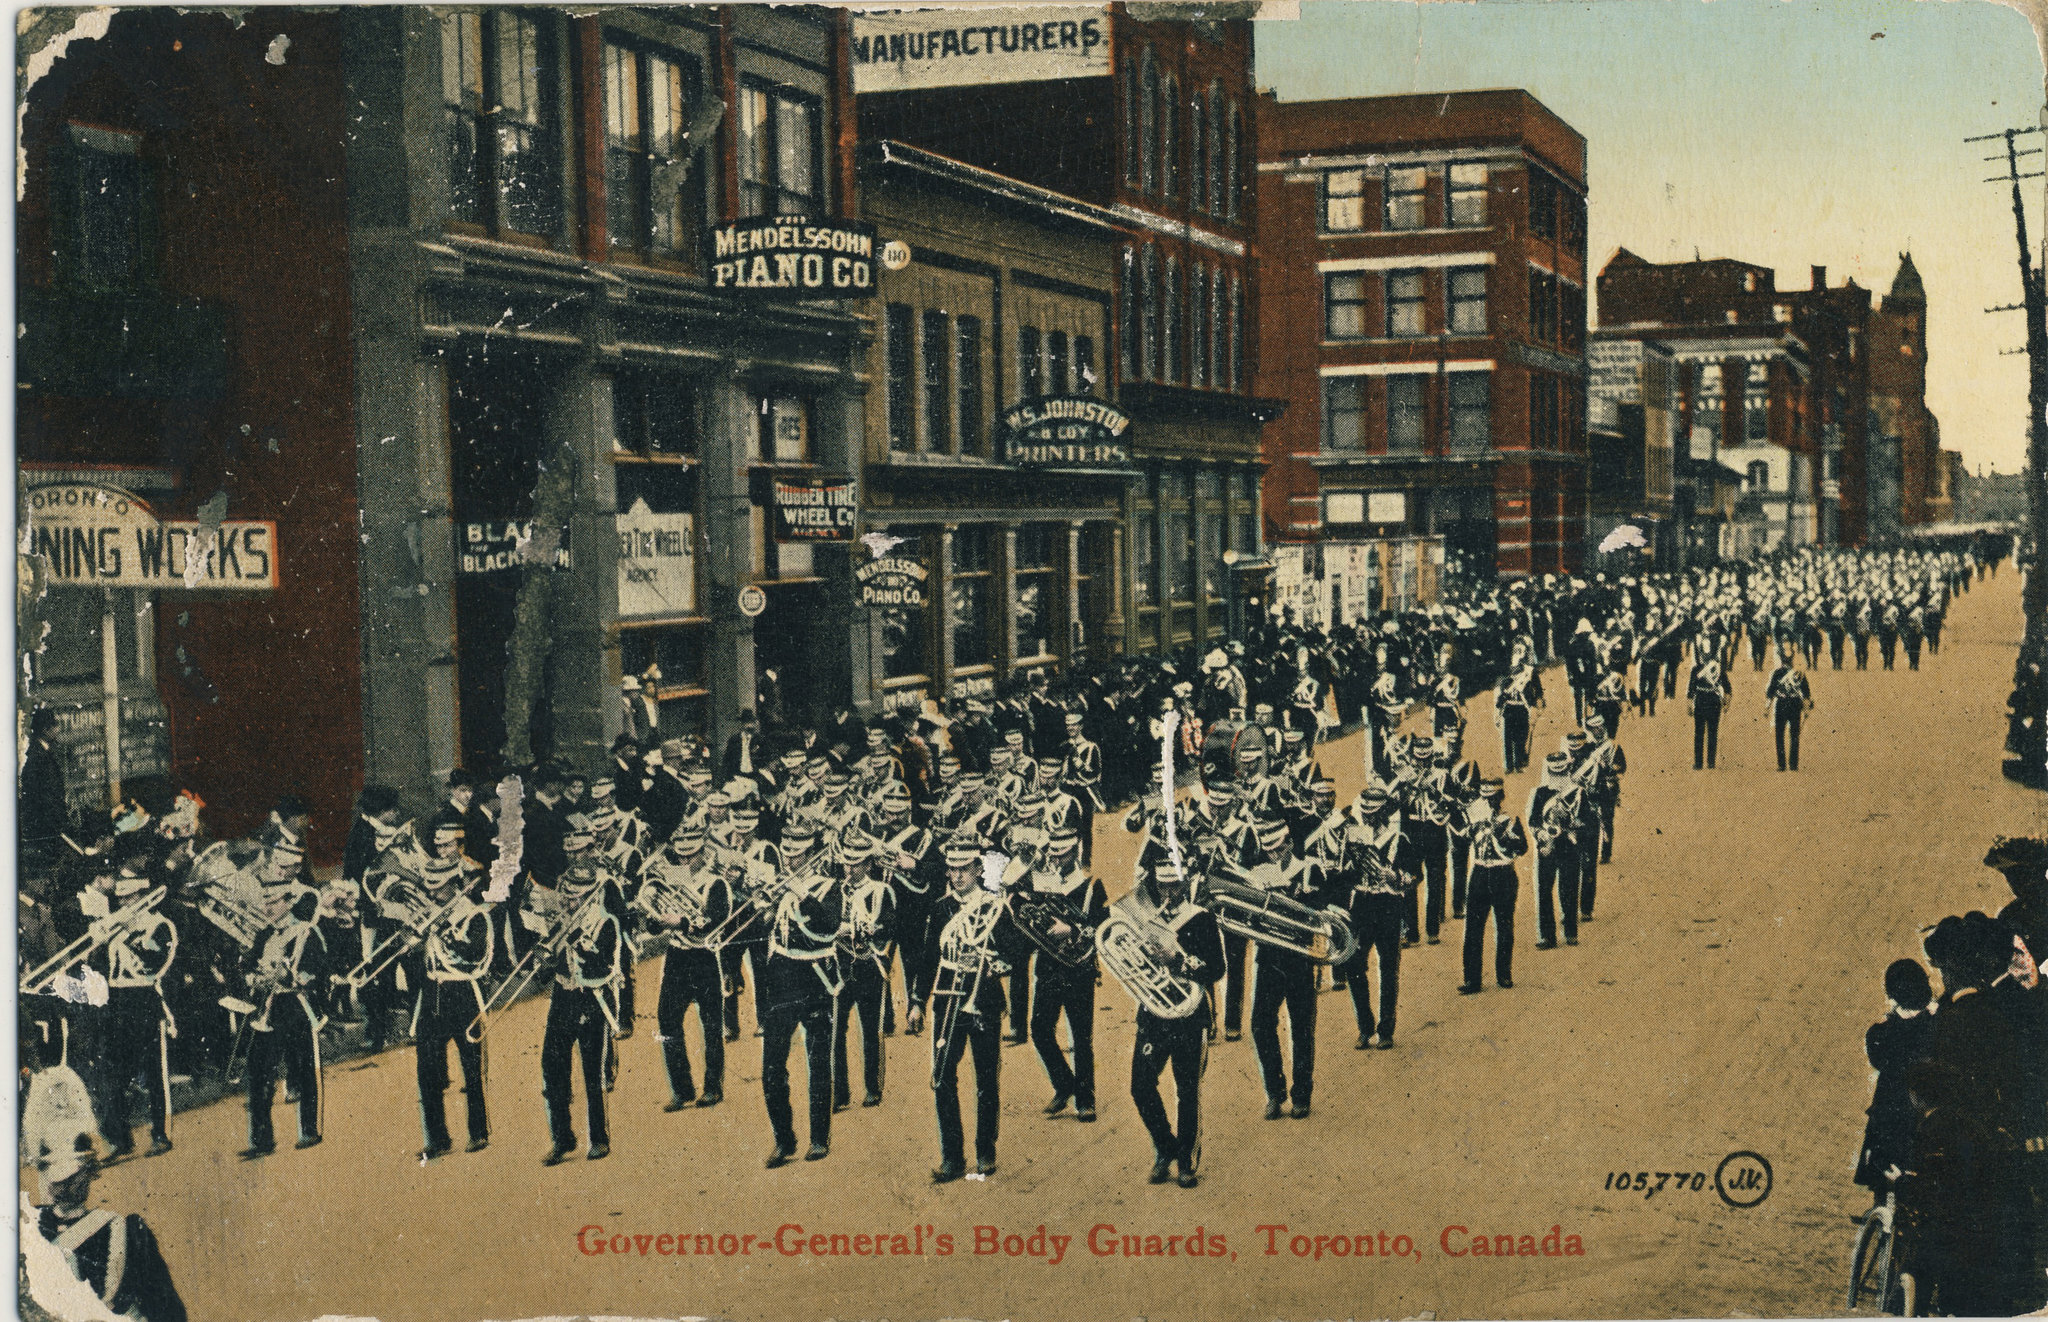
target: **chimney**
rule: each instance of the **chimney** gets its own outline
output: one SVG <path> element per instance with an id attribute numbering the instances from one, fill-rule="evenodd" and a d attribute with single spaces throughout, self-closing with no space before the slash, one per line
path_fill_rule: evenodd
<path id="1" fill-rule="evenodd" d="M 1810 267 L 1811 275 L 1811 289 L 1815 291 L 1821 291 L 1826 289 L 1827 285 L 1826 281 L 1827 269 L 1824 265 L 1815 265 Z"/>

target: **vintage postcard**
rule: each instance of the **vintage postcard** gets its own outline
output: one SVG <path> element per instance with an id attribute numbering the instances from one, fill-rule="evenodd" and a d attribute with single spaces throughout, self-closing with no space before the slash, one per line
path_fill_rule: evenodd
<path id="1" fill-rule="evenodd" d="M 2021 1315 L 2048 1307 L 2048 583 L 2031 573 L 2048 511 L 2048 306 L 2040 17 L 1990 0 L 1130 3 L 26 7 L 15 12 L 19 1310 L 68 1322 L 470 1322 L 536 1318 L 1241 1319 Z"/>

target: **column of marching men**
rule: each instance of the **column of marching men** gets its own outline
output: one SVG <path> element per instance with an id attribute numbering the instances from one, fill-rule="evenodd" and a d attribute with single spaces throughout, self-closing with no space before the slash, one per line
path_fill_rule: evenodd
<path id="1" fill-rule="evenodd" d="M 441 804 L 408 820 L 394 792 L 367 787 L 336 878 L 317 882 L 307 862 L 305 805 L 286 794 L 256 837 L 203 845 L 196 797 L 70 827 L 55 865 L 24 873 L 22 1023 L 26 1059 L 82 1067 L 113 1159 L 133 1153 L 130 1094 L 142 1083 L 154 1155 L 170 1150 L 172 1064 L 247 1084 L 249 1159 L 273 1153 L 276 1086 L 284 1082 L 302 1149 L 322 1141 L 323 1028 L 358 1021 L 372 1050 L 407 1036 L 415 1045 L 424 1159 L 454 1150 L 446 1113 L 451 1050 L 463 1081 L 466 1152 L 488 1146 L 491 1027 L 529 990 L 548 996 L 540 1069 L 553 1166 L 577 1152 L 579 1112 L 592 1160 L 610 1154 L 619 1043 L 636 1035 L 642 961 L 661 956 L 653 1020 L 672 1113 L 725 1102 L 725 1054 L 752 1008 L 772 1167 L 829 1156 L 836 1111 L 884 1103 L 886 1038 L 928 1035 L 941 1183 L 969 1171 L 959 1087 L 963 1060 L 973 1070 L 976 1173 L 995 1170 L 1001 1046 L 1033 1044 L 1052 1092 L 1044 1113 L 1096 1120 L 1095 1002 L 1106 971 L 1138 1007 L 1129 1093 L 1154 1145 L 1154 1181 L 1199 1179 L 1202 1072 L 1211 1046 L 1241 1038 L 1246 1008 L 1270 1118 L 1311 1114 L 1319 991 L 1349 991 L 1361 1051 L 1396 1045 L 1403 956 L 1462 921 L 1461 994 L 1483 989 L 1490 927 L 1494 985 L 1510 989 L 1525 858 L 1541 951 L 1578 944 L 1612 854 L 1627 759 L 1618 740 L 1624 719 L 1650 719 L 1684 676 L 1700 769 L 1718 765 L 1719 722 L 1746 634 L 1753 670 L 1779 651 L 1763 693 L 1781 769 L 1794 770 L 1823 642 L 1835 668 L 1902 645 L 1910 668 L 1939 647 L 1942 612 L 1982 558 L 1962 545 L 1906 552 L 1804 552 L 1710 570 L 1494 588 L 1454 609 L 1326 633 L 1277 622 L 1259 631 L 1260 653 L 1222 645 L 1199 657 L 1200 695 L 1168 657 L 1122 663 L 1121 680 L 1028 678 L 989 708 L 866 723 L 845 710 L 813 730 L 745 719 L 721 757 L 696 739 L 622 739 L 594 774 L 548 764 L 490 785 L 457 770 Z M 1344 805 L 1316 756 L 1330 698 L 1365 726 L 1365 788 Z M 1150 783 L 1122 824 L 1144 837 L 1133 876 L 1103 879 L 1092 867 L 1096 815 Z M 1532 748 L 1532 710 L 1549 706 L 1543 663 L 1561 659 L 1577 728 L 1550 753 Z M 1488 686 L 1502 774 L 1489 776 L 1469 754 L 1467 690 Z M 1196 775 L 1184 796 L 1161 795 L 1158 766 L 1169 755 Z M 1541 765 L 1534 793 L 1510 806 L 1502 778 Z M 798 1133 L 789 1058 L 801 1038 L 806 1107 Z M 1402 730 L 1417 705 L 1428 729 Z M 1095 735 L 1119 731 L 1115 757 Z"/>

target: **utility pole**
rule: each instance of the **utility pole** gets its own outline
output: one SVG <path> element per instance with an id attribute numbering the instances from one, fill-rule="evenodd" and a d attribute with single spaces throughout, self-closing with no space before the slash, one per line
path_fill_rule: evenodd
<path id="1" fill-rule="evenodd" d="M 2020 172 L 2019 157 L 2041 155 L 2042 148 L 2017 149 L 2018 137 L 2045 132 L 2039 127 L 1968 138 L 1967 143 L 2003 139 L 2005 152 L 1984 159 L 2006 163 L 2008 174 L 1986 179 L 1985 183 L 2010 183 L 2024 302 L 2010 309 L 2025 311 L 2027 328 L 2026 349 L 2029 361 L 2028 529 L 2035 561 L 2026 573 L 2024 605 L 2029 638 L 2038 641 L 2048 606 L 2048 578 L 2041 572 L 2043 548 L 2048 548 L 2048 289 L 2044 289 L 2043 273 L 2034 267 L 2027 232 L 2020 180 L 2043 177 L 2043 171 Z"/>

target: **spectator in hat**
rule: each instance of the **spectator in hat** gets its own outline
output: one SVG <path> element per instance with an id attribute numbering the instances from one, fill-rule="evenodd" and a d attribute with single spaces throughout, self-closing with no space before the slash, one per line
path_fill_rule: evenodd
<path id="1" fill-rule="evenodd" d="M 1866 1054 L 1877 1076 L 1853 1182 L 1871 1189 L 1880 1204 L 1902 1171 L 1910 1166 L 1917 1113 L 1910 1100 L 1908 1080 L 1914 1067 L 1928 1057 L 1934 1023 L 1931 985 L 1925 970 L 1915 959 L 1895 960 L 1884 973 L 1887 1015 L 1868 1029 L 1865 1040 Z"/>
<path id="2" fill-rule="evenodd" d="M 30 737 L 18 784 L 18 857 L 23 871 L 51 866 L 63 852 L 62 837 L 72 829 L 71 815 L 65 795 L 62 763 L 54 742 L 58 716 L 52 709 L 37 709 L 30 718 Z"/>
<path id="3" fill-rule="evenodd" d="M 729 781 L 739 776 L 752 776 L 761 762 L 765 761 L 756 715 L 752 708 L 744 708 L 737 715 L 738 729 L 727 739 L 719 766 L 720 781 Z"/>
<path id="4" fill-rule="evenodd" d="M 2000 837 L 1985 855 L 1984 865 L 2001 873 L 2016 898 L 1999 913 L 1999 918 L 2011 927 L 2024 944 L 2036 966 L 2048 960 L 2048 840 L 2024 837 Z"/>
<path id="5" fill-rule="evenodd" d="M 621 680 L 622 730 L 636 745 L 644 748 L 653 744 L 658 737 L 659 721 L 658 700 L 640 676 L 627 675 Z"/>
<path id="6" fill-rule="evenodd" d="M 636 813 L 640 805 L 645 775 L 640 745 L 631 733 L 622 733 L 612 742 L 608 768 L 614 783 L 615 800 L 621 812 Z"/>

